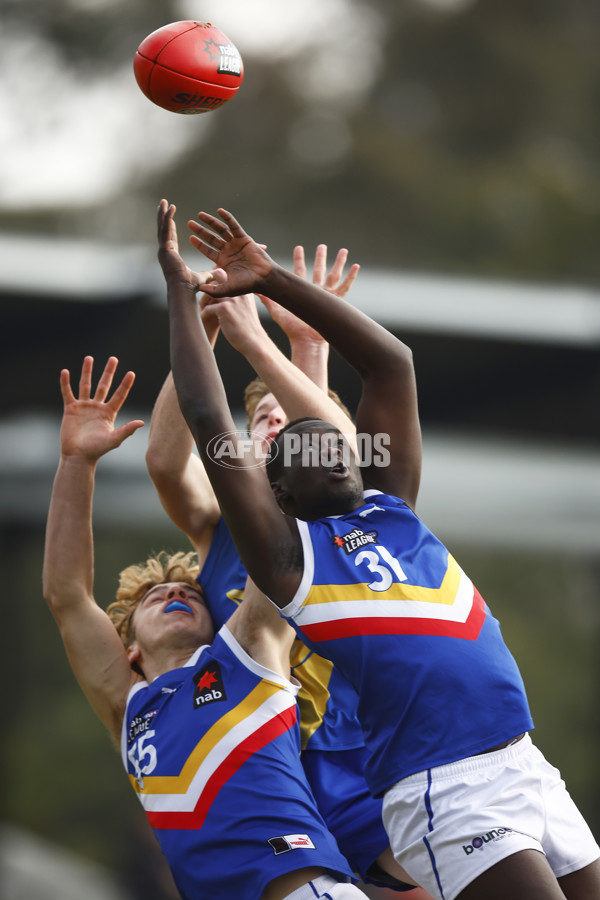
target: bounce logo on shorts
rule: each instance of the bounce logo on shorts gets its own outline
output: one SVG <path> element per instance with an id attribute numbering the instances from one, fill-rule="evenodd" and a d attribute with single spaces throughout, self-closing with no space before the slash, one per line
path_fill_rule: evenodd
<path id="1" fill-rule="evenodd" d="M 470 855 L 476 850 L 482 851 L 487 843 L 494 842 L 501 840 L 513 832 L 513 829 L 506 827 L 500 827 L 490 831 L 483 835 L 473 838 L 471 844 L 463 845 L 463 849 L 466 855 Z"/>

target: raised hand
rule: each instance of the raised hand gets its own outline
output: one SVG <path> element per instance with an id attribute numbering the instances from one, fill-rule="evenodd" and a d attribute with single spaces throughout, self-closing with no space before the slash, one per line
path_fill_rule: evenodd
<path id="1" fill-rule="evenodd" d="M 205 212 L 198 212 L 199 222 L 190 219 L 188 226 L 192 232 L 190 239 L 191 243 L 220 269 L 224 271 L 226 278 L 220 283 L 211 278 L 203 289 L 209 295 L 218 298 L 250 293 L 260 289 L 275 265 L 262 246 L 256 243 L 242 228 L 232 214 L 223 209 L 218 209 L 219 219 Z"/>
<path id="2" fill-rule="evenodd" d="M 243 354 L 247 353 L 253 345 L 268 340 L 259 318 L 254 294 L 244 294 L 232 297 L 213 298 L 203 292 L 200 299 L 201 316 L 206 328 L 214 321 L 221 330 L 228 342 L 237 350 Z"/>
<path id="3" fill-rule="evenodd" d="M 327 273 L 327 244 L 319 244 L 316 249 L 314 261 L 312 282 L 341 298 L 345 297 L 357 277 L 360 268 L 359 264 L 353 264 L 345 278 L 341 277 L 348 258 L 348 250 L 344 248 L 339 249 L 329 273 Z M 307 278 L 304 247 L 298 244 L 293 251 L 294 271 L 299 277 Z"/>
<path id="4" fill-rule="evenodd" d="M 202 289 L 203 285 L 213 279 L 212 273 L 205 271 L 196 272 L 188 267 L 183 260 L 179 252 L 178 237 L 175 219 L 176 206 L 163 199 L 158 206 L 157 217 L 158 258 L 166 280 L 174 279 L 189 286 L 190 290 L 196 292 Z"/>
<path id="5" fill-rule="evenodd" d="M 327 245 L 319 244 L 316 249 L 313 266 L 312 282 L 338 297 L 343 298 L 348 293 L 358 274 L 360 266 L 356 263 L 351 266 L 345 278 L 343 278 L 343 272 L 348 256 L 348 249 L 339 249 L 331 269 L 327 274 Z M 292 345 L 301 341 L 308 342 L 316 342 L 324 340 L 317 332 L 296 316 L 276 302 L 265 296 L 259 295 L 274 321 L 279 325 L 286 334 Z M 304 247 L 297 244 L 293 252 L 294 273 L 303 278 L 308 278 Z"/>
<path id="6" fill-rule="evenodd" d="M 61 370 L 60 381 L 64 407 L 60 438 L 62 457 L 79 457 L 86 460 L 96 460 L 109 451 L 115 448 L 144 424 L 143 420 L 133 420 L 117 428 L 113 427 L 116 417 L 128 395 L 135 378 L 135 374 L 129 370 L 108 400 L 118 361 L 115 357 L 110 357 L 99 380 L 95 391 L 92 396 L 92 381 L 93 357 L 86 356 L 83 362 L 79 384 L 79 397 L 75 396 L 71 386 L 69 370 Z"/>

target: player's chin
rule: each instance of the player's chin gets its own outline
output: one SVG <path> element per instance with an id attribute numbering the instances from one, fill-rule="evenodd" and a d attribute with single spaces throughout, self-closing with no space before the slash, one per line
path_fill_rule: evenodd
<path id="1" fill-rule="evenodd" d="M 312 503 L 305 504 L 300 517 L 310 521 L 331 516 L 348 514 L 362 502 L 362 490 L 348 480 L 328 480 Z"/>

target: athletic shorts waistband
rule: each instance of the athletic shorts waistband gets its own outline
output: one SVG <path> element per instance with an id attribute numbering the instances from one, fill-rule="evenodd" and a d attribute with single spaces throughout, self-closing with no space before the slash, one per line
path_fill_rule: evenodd
<path id="1" fill-rule="evenodd" d="M 506 745 L 449 763 L 418 772 L 401 779 L 401 783 L 405 785 L 412 784 L 427 783 L 433 778 L 437 780 L 447 777 L 455 778 L 458 772 L 472 772 L 482 770 L 500 764 L 506 764 L 511 760 L 515 760 L 530 752 L 533 745 L 529 733 L 525 732 L 517 738 L 512 740 Z"/>

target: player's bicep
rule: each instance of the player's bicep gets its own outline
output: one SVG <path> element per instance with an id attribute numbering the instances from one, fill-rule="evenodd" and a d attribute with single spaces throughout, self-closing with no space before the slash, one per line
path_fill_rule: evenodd
<path id="1" fill-rule="evenodd" d="M 263 594 L 249 577 L 245 587 L 243 601 L 227 623 L 229 628 L 243 648 L 256 662 L 281 674 L 286 678 L 290 678 L 290 664 L 289 657 L 292 644 L 295 636 L 295 632 L 273 603 Z"/>
<path id="2" fill-rule="evenodd" d="M 136 676 L 131 669 L 125 648 L 114 626 L 104 611 L 91 600 L 56 619 L 69 661 L 76 678 L 90 704 L 114 738 L 118 742 L 128 692 Z"/>
<path id="3" fill-rule="evenodd" d="M 204 540 L 207 532 L 212 532 L 220 517 L 220 509 L 211 484 L 201 461 L 196 455 L 191 455 L 183 472 L 176 475 L 167 472 L 153 473 L 152 478 L 163 508 L 171 520 L 189 539 L 194 546 Z"/>
<path id="4" fill-rule="evenodd" d="M 362 461 L 364 485 L 401 497 L 414 509 L 420 484 L 422 460 L 422 441 L 415 379 L 412 368 L 408 371 L 401 370 L 396 378 L 384 383 L 365 382 L 357 413 L 357 430 L 361 437 L 359 452 Z"/>

